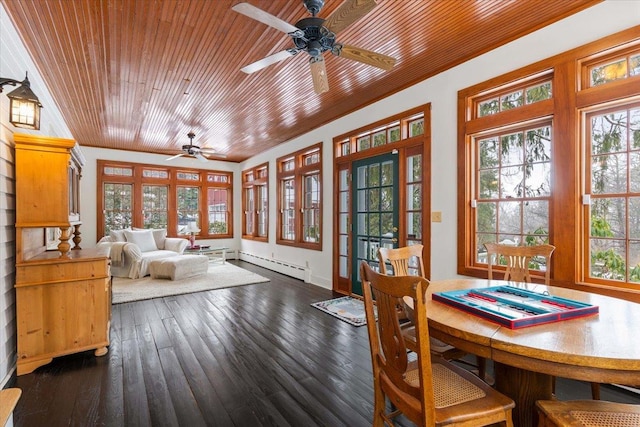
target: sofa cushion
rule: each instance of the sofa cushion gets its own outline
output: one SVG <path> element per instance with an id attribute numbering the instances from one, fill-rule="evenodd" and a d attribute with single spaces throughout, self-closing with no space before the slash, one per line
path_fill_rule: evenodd
<path id="1" fill-rule="evenodd" d="M 133 227 L 132 230 L 137 231 L 145 231 L 149 230 L 151 231 L 156 244 L 157 250 L 165 250 L 165 240 L 167 236 L 167 229 L 149 229 L 139 228 Z"/>
<path id="2" fill-rule="evenodd" d="M 125 235 L 127 243 L 132 243 L 138 246 L 141 252 L 146 252 L 158 250 L 153 234 L 151 230 L 136 231 L 132 230 L 125 230 Z"/>
<path id="3" fill-rule="evenodd" d="M 111 241 L 114 242 L 126 242 L 125 231 L 129 230 L 131 229 L 124 229 L 120 230 L 111 230 L 109 236 L 111 237 Z"/>

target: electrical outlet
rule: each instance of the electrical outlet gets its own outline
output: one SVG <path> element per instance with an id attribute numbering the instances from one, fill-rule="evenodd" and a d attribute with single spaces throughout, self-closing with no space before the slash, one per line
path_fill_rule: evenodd
<path id="1" fill-rule="evenodd" d="M 431 215 L 432 222 L 442 222 L 442 212 L 438 211 L 433 211 Z"/>

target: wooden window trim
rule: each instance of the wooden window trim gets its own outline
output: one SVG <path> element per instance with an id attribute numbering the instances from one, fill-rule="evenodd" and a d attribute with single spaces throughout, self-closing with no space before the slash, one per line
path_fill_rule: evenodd
<path id="1" fill-rule="evenodd" d="M 169 186 L 168 203 L 168 218 L 167 235 L 171 237 L 185 237 L 176 233 L 177 217 L 177 203 L 176 194 L 178 186 L 191 186 L 200 188 L 200 194 L 199 213 L 201 220 L 201 232 L 195 237 L 210 239 L 233 238 L 233 172 L 225 171 L 179 167 L 172 167 L 149 164 L 104 160 L 97 160 L 97 223 L 96 228 L 98 236 L 104 236 L 104 210 L 102 193 L 104 183 L 125 183 L 133 185 L 132 218 L 132 227 L 143 227 L 142 206 L 142 184 L 159 185 L 165 185 Z M 208 226 L 207 198 L 207 192 L 208 188 L 225 188 L 229 192 L 227 218 L 227 234 L 207 234 L 208 228 L 202 221 L 205 218 Z M 104 171 L 105 167 L 128 168 L 133 169 L 133 177 L 122 176 L 106 175 Z M 155 170 L 167 170 L 169 174 L 169 179 L 142 177 L 144 169 Z M 228 176 L 227 182 L 208 182 L 206 178 L 208 174 L 219 174 Z M 199 180 L 181 180 L 176 177 L 179 172 L 199 174 Z"/>
<path id="2" fill-rule="evenodd" d="M 259 197 L 258 198 L 259 187 L 265 186 L 267 193 L 267 203 L 269 203 L 269 191 L 268 187 L 269 183 L 269 167 L 268 163 L 264 163 L 257 166 L 242 171 L 242 213 L 242 239 L 268 242 L 268 226 L 267 227 L 267 233 L 264 237 L 259 235 L 258 226 L 258 211 L 256 208 L 253 213 L 254 233 L 248 233 L 246 227 L 246 218 L 245 214 L 247 210 L 246 201 L 246 192 L 253 191 L 254 203 L 258 203 Z M 268 216 L 269 206 L 267 206 L 267 215 L 266 219 L 267 225 L 269 224 Z M 261 171 L 265 172 L 264 176 L 260 176 Z M 254 178 L 248 181 L 250 175 Z"/>
<path id="3" fill-rule="evenodd" d="M 428 244 L 431 234 L 431 104 L 425 104 L 418 107 L 404 111 L 333 138 L 334 168 L 333 186 L 334 206 L 339 206 L 340 188 L 340 171 L 346 171 L 350 174 L 353 162 L 387 153 L 393 150 L 397 150 L 400 159 L 399 164 L 399 188 L 406 188 L 406 158 L 411 155 L 422 154 L 422 176 L 422 240 L 424 244 L 424 251 L 425 273 L 429 276 L 431 269 L 431 249 Z M 343 155 L 341 149 L 342 144 L 346 142 L 353 144 L 355 137 L 368 133 L 372 133 L 382 128 L 387 128 L 396 123 L 401 126 L 401 136 L 400 140 L 357 152 L 351 151 L 348 155 Z M 340 256 L 345 255 L 350 261 L 353 249 L 348 243 L 346 254 L 341 254 L 339 250 L 341 237 L 339 216 L 341 212 L 336 207 L 333 214 L 334 231 L 333 237 L 333 272 L 333 290 L 348 295 L 351 290 L 351 276 L 347 277 L 340 276 Z M 406 230 L 406 197 L 402 189 L 399 196 L 399 229 Z M 408 137 L 410 123 L 421 115 L 424 120 L 424 133 L 413 137 Z M 399 246 L 407 245 L 407 235 L 399 234 Z M 348 225 L 347 240 L 350 241 L 352 236 L 351 224 Z M 354 273 L 351 268 L 347 268 L 349 276 Z M 352 200 L 353 195 L 350 190 L 348 199 Z"/>
<path id="4" fill-rule="evenodd" d="M 282 245 L 321 251 L 323 240 L 323 217 L 322 213 L 323 207 L 322 196 L 324 185 L 322 178 L 322 168 L 323 162 L 322 147 L 322 143 L 318 143 L 305 148 L 278 158 L 276 160 L 276 164 L 277 172 L 276 177 L 277 183 L 278 213 L 277 218 L 276 243 Z M 319 204 L 320 208 L 319 229 L 320 242 L 306 242 L 302 240 L 303 222 L 303 218 L 301 213 L 302 205 L 302 200 L 303 178 L 308 175 L 317 173 L 319 176 L 320 190 L 319 195 L 320 199 Z M 295 240 L 282 239 L 282 213 L 283 209 L 282 202 L 283 193 L 282 188 L 282 180 L 294 178 L 295 199 L 294 208 L 296 213 L 295 220 Z M 319 162 L 311 165 L 304 165 L 303 161 L 306 155 L 313 153 L 318 151 L 319 157 Z M 282 165 L 292 159 L 294 160 L 294 166 L 293 170 L 284 171 Z"/>
<path id="5" fill-rule="evenodd" d="M 486 269 L 475 266 L 470 262 L 475 249 L 472 244 L 470 223 L 471 213 L 470 201 L 472 196 L 470 183 L 472 158 L 471 157 L 470 130 L 478 131 L 482 126 L 470 120 L 470 108 L 473 98 L 489 91 L 547 70 L 553 70 L 553 102 L 543 108 L 539 114 L 553 114 L 553 155 L 552 196 L 550 209 L 550 242 L 556 246 L 552 263 L 552 284 L 640 300 L 640 293 L 619 288 L 605 287 L 591 282 L 587 283 L 581 276 L 584 256 L 581 242 L 584 231 L 584 221 L 580 195 L 581 165 L 580 119 L 578 109 L 631 97 L 640 97 L 640 87 L 637 83 L 637 76 L 590 88 L 581 88 L 580 79 L 583 71 L 580 65 L 596 58 L 605 58 L 608 50 L 619 51 L 621 46 L 640 43 L 640 25 L 604 38 L 459 91 L 458 96 L 458 239 L 457 272 L 462 275 L 487 278 Z M 550 113 L 544 111 L 549 105 L 553 108 Z M 511 110 L 497 115 L 515 112 Z"/>

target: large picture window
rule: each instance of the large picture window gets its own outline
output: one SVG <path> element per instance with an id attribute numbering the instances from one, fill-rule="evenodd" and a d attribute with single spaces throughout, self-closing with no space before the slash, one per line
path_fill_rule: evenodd
<path id="1" fill-rule="evenodd" d="M 469 201 L 466 209 L 468 256 L 466 260 L 469 266 L 485 269 L 488 262 L 484 243 L 498 243 L 508 245 L 531 245 L 549 243 L 551 225 L 550 214 L 552 187 L 553 144 L 552 105 L 554 84 L 551 75 L 548 73 L 513 81 L 508 84 L 466 99 L 468 104 L 466 126 L 470 131 L 464 136 L 469 163 L 468 188 Z M 543 269 L 547 267 L 536 263 L 532 268 Z"/>
<path id="2" fill-rule="evenodd" d="M 459 157 L 458 234 L 458 274 L 486 277 L 486 259 L 483 248 L 485 242 L 520 244 L 550 243 L 556 247 L 551 265 L 552 283 L 619 295 L 627 289 L 640 289 L 640 43 L 636 30 L 629 30 L 503 75 L 459 92 L 459 127 L 458 150 Z"/>
<path id="3" fill-rule="evenodd" d="M 141 164 L 98 160 L 98 187 L 102 196 L 98 200 L 98 235 L 106 235 L 112 230 L 130 227 L 147 228 L 166 228 L 170 236 L 184 236 L 184 229 L 189 222 L 195 221 L 200 229 L 199 238 L 232 237 L 232 196 L 232 172 L 227 172 L 154 166 Z"/>
<path id="4" fill-rule="evenodd" d="M 277 159 L 278 201 L 279 216 L 277 226 L 277 243 L 298 246 L 318 250 L 322 250 L 322 221 L 321 212 L 322 202 L 321 198 L 322 190 L 322 155 L 321 144 L 317 144 L 308 148 Z"/>

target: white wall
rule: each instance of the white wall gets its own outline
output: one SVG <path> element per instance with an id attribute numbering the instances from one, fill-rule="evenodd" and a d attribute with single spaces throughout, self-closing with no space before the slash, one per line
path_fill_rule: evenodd
<path id="1" fill-rule="evenodd" d="M 39 98 L 44 107 L 41 113 L 41 132 L 14 128 L 9 122 L 9 100 L 5 95 L 17 87 L 6 85 L 0 95 L 0 388 L 4 388 L 15 370 L 16 352 L 15 291 L 15 179 L 13 134 L 17 132 L 71 138 L 71 133 L 62 119 L 53 99 L 44 84 L 37 69 L 25 49 L 9 19 L 3 6 L 0 4 L 0 77 L 22 81 L 28 70 L 31 89 Z"/>

